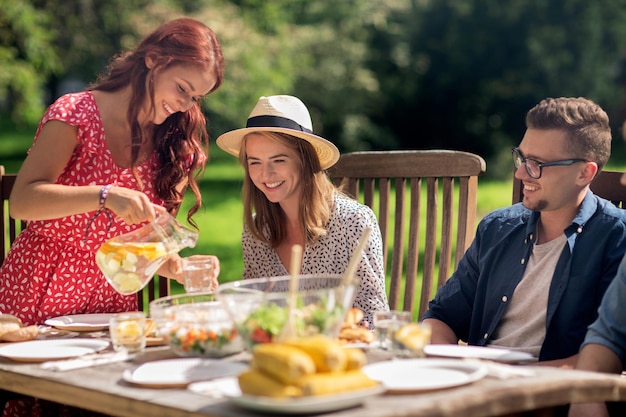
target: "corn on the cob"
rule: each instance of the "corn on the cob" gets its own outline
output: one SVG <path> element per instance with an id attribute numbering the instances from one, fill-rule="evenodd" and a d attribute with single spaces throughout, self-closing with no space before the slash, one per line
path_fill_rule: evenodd
<path id="1" fill-rule="evenodd" d="M 294 397 L 298 397 L 302 395 L 300 388 L 292 385 L 286 385 L 261 372 L 253 370 L 249 370 L 242 373 L 238 376 L 238 380 L 240 388 L 243 394 L 258 396 L 264 396 L 277 398 Z"/>
<path id="2" fill-rule="evenodd" d="M 307 353 L 313 360 L 315 364 L 317 372 L 339 372 L 346 369 L 347 359 L 345 349 L 337 341 L 322 335 L 301 338 L 284 340 L 284 344 L 298 348 Z"/>
<path id="3" fill-rule="evenodd" d="M 355 348 L 344 348 L 345 354 L 347 359 L 346 362 L 346 370 L 354 370 L 361 369 L 367 363 L 367 359 L 365 353 L 361 349 Z"/>
<path id="4" fill-rule="evenodd" d="M 313 359 L 305 352 L 295 347 L 277 343 L 265 343 L 256 345 L 253 351 L 253 366 L 260 371 L 268 375 L 285 384 L 291 384 L 298 380 L 303 376 L 314 373 L 316 368 Z"/>
<path id="5" fill-rule="evenodd" d="M 360 370 L 354 370 L 337 373 L 319 373 L 307 375 L 301 378 L 298 383 L 302 391 L 302 395 L 307 396 L 322 395 L 370 387 L 377 385 L 378 383 L 370 378 Z"/>

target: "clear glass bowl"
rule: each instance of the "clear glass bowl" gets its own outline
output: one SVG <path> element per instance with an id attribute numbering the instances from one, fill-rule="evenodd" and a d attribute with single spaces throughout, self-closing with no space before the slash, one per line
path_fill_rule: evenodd
<path id="1" fill-rule="evenodd" d="M 220 357 L 244 351 L 244 344 L 235 327 L 230 315 L 226 311 L 222 303 L 216 300 L 214 295 L 210 293 L 197 293 L 195 294 L 185 294 L 163 297 L 149 303 L 150 317 L 155 321 L 159 333 L 169 344 L 174 353 L 180 356 L 213 357 Z"/>
<path id="2" fill-rule="evenodd" d="M 287 321 L 290 276 L 285 276 L 241 280 L 219 285 L 215 293 L 233 319 L 239 333 L 246 343 L 247 347 L 251 348 L 258 343 L 275 341 L 282 331 Z M 317 334 L 323 334 L 333 338 L 337 337 L 345 318 L 347 310 L 352 307 L 359 283 L 343 284 L 341 275 L 303 275 L 298 277 L 298 289 L 296 299 L 296 307 L 292 318 L 296 336 L 300 337 Z"/>

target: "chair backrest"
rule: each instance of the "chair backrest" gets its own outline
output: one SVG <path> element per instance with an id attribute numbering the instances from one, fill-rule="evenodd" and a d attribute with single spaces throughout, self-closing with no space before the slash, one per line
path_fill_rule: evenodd
<path id="1" fill-rule="evenodd" d="M 457 265 L 474 236 L 476 224 L 476 205 L 478 176 L 486 170 L 485 161 L 480 156 L 465 152 L 445 150 L 414 150 L 410 151 L 373 151 L 342 154 L 338 163 L 327 171 L 336 184 L 342 186 L 344 191 L 372 208 L 377 215 L 383 239 L 385 266 L 389 265 L 389 242 L 393 240 L 391 256 L 391 270 L 386 266 L 386 274 L 389 280 L 389 308 L 417 312 L 420 318 L 426 310 L 428 302 L 434 294 L 434 277 L 438 266 L 436 288 L 441 287 Z M 420 261 L 423 273 L 420 289 L 418 287 L 417 272 Z M 392 194 L 392 183 L 394 183 L 395 199 Z M 414 304 L 417 291 L 419 304 Z M 378 193 L 378 206 L 374 200 Z M 409 240 L 405 251 L 405 239 Z M 393 214 L 393 225 L 390 220 Z"/>
<path id="2" fill-rule="evenodd" d="M 0 224 L 3 232 L 0 241 L 0 265 L 2 264 L 11 245 L 21 230 L 26 226 L 25 222 L 12 218 L 9 214 L 9 197 L 17 174 L 6 174 L 4 166 L 0 165 L 0 195 L 2 204 L 0 204 Z M 140 310 L 147 309 L 147 303 L 157 298 L 169 295 L 170 291 L 169 279 L 155 276 L 143 290 L 138 295 L 138 304 Z"/>
<path id="3" fill-rule="evenodd" d="M 621 184 L 621 178 L 624 174 L 624 172 L 618 171 L 608 171 L 602 170 L 597 176 L 590 185 L 591 190 L 597 195 L 608 200 L 613 202 L 617 207 L 626 208 L 626 186 Z M 513 181 L 513 193 L 512 202 L 515 203 L 521 202 L 523 198 L 523 192 L 521 180 L 514 178 Z"/>
<path id="4" fill-rule="evenodd" d="M 2 235 L 0 239 L 0 264 L 2 264 L 13 241 L 25 225 L 25 222 L 12 218 L 9 214 L 9 208 L 8 201 L 16 176 L 15 174 L 6 174 L 4 165 L 0 165 L 0 195 L 1 199 L 0 210 L 0 224 L 2 227 Z"/>

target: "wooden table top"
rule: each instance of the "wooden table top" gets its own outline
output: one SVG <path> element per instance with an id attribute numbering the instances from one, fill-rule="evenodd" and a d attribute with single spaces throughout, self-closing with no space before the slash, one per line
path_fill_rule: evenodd
<path id="1" fill-rule="evenodd" d="M 465 417 L 477 417 L 505 415 L 575 402 L 596 401 L 626 401 L 626 378 L 618 376 L 572 370 L 533 366 L 534 376 L 501 379 L 488 376 L 468 385 L 431 392 L 399 395 L 384 395 L 368 398 L 362 406 L 324 414 L 333 417 L 449 417 L 461 415 Z M 0 388 L 19 393 L 122 417 L 134 417 L 140 415 L 159 417 L 206 416 L 226 417 L 239 416 L 259 416 L 254 412 L 243 409 L 222 398 L 212 398 L 181 388 L 156 389 L 142 387 L 127 383 L 122 377 L 124 371 L 145 362 L 162 359 L 171 359 L 176 356 L 166 347 L 152 347 L 130 362 L 123 362 L 61 372 L 45 370 L 35 363 L 19 363 L 0 357 Z M 371 351 L 367 356 L 373 361 L 384 359 L 384 353 Z M 236 361 L 243 361 L 247 359 L 246 353 L 226 359 Z"/>

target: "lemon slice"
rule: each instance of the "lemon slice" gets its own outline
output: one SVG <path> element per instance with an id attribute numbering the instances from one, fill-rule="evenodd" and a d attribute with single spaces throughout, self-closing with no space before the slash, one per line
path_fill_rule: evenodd
<path id="1" fill-rule="evenodd" d="M 411 323 L 404 325 L 397 330 L 394 335 L 395 339 L 414 352 L 422 352 L 424 346 L 430 342 L 431 330 L 429 326 L 417 323 Z"/>
<path id="2" fill-rule="evenodd" d="M 118 335 L 124 338 L 134 338 L 141 337 L 143 333 L 143 329 L 140 324 L 136 321 L 128 321 L 124 322 L 120 322 L 116 330 Z"/>
<path id="3" fill-rule="evenodd" d="M 142 287 L 142 282 L 140 277 L 138 274 L 130 272 L 131 273 L 118 273 L 112 278 L 112 282 L 116 285 L 119 292 L 123 294 L 132 294 L 138 292 Z"/>

